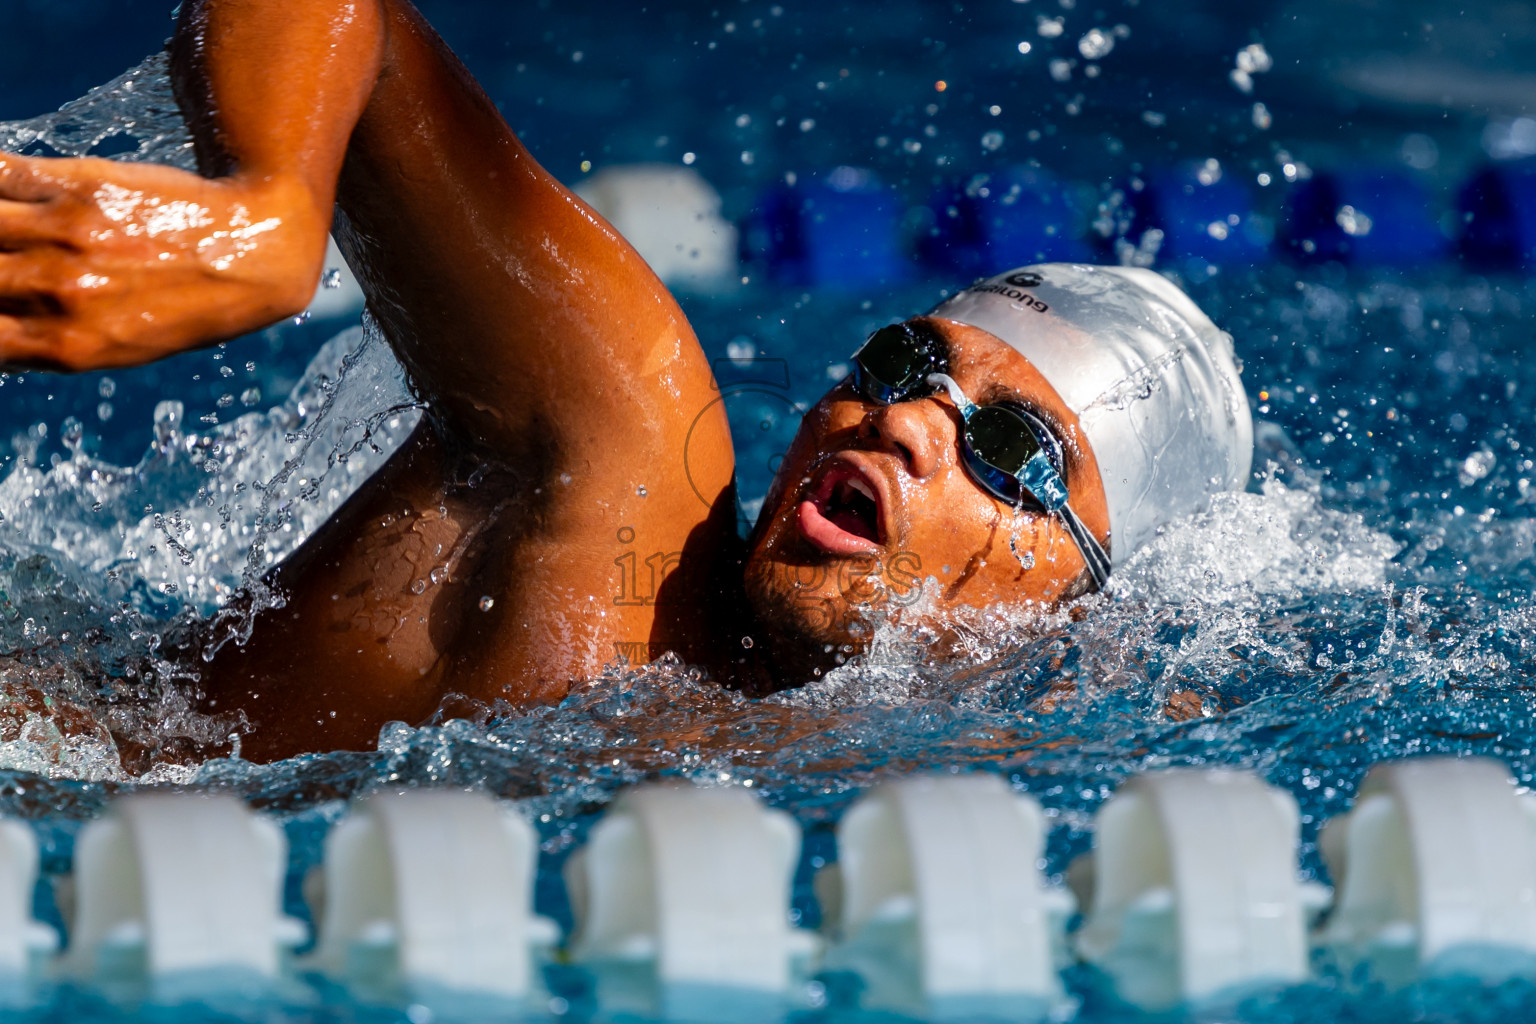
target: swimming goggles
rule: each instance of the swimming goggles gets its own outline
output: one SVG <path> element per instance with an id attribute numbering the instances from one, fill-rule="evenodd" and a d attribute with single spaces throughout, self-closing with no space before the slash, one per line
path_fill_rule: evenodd
<path id="1" fill-rule="evenodd" d="M 1058 515 L 1083 557 L 1097 587 L 1105 585 L 1112 565 L 1106 552 L 1069 504 L 1069 491 L 1060 471 L 1064 463 L 1060 441 L 1044 423 L 1028 410 L 1010 402 L 976 406 L 947 373 L 947 352 L 940 338 L 921 325 L 901 323 L 876 330 L 853 357 L 855 385 L 865 399 L 883 406 L 931 394 L 940 385 L 947 391 L 962 417 L 961 451 L 967 472 L 985 491 L 1008 504 Z"/>

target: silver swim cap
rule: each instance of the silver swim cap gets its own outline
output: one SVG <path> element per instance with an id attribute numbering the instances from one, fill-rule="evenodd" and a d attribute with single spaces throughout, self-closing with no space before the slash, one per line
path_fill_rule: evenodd
<path id="1" fill-rule="evenodd" d="M 930 314 L 983 329 L 1019 351 L 1042 373 L 1078 417 L 1099 465 L 1109 510 L 1112 562 L 1120 566 L 1166 523 L 1204 508 L 1211 493 L 1244 488 L 1252 465 L 1252 419 L 1229 338 L 1175 284 L 1147 269 L 1067 264 L 1046 264 L 1021 268 L 981 281 L 937 306 Z"/>

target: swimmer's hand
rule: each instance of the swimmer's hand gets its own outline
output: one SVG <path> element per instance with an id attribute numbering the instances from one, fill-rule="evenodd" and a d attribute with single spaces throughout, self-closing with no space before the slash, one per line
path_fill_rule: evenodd
<path id="1" fill-rule="evenodd" d="M 231 338 L 300 312 L 310 300 L 319 277 L 330 213 L 299 180 L 284 177 L 207 179 L 174 168 L 97 159 L 48 159 L 0 153 L 0 367 L 79 371 L 141 364 L 184 350 Z"/>

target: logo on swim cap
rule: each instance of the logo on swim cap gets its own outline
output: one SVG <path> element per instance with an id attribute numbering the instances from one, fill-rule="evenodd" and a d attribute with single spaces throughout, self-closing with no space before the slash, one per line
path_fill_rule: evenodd
<path id="1" fill-rule="evenodd" d="M 1031 271 L 1019 271 L 1007 275 L 1004 279 L 1007 284 L 1022 287 L 1032 287 L 1040 285 L 1043 281 L 1043 277 L 1039 274 Z"/>

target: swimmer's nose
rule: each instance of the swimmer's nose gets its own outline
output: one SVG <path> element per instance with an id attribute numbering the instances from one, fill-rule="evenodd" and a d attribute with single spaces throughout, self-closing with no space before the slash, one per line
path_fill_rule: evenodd
<path id="1" fill-rule="evenodd" d="M 871 409 L 861 425 L 861 435 L 902 458 L 910 475 L 918 479 L 926 479 L 942 468 L 956 444 L 955 420 L 951 409 L 932 400 L 909 400 Z"/>

